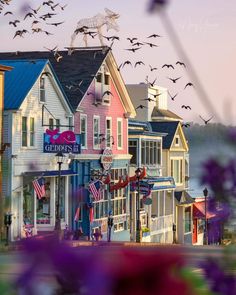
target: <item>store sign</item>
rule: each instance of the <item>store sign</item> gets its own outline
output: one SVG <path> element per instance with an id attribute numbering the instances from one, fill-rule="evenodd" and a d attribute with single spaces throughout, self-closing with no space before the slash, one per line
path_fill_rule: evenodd
<path id="1" fill-rule="evenodd" d="M 80 143 L 80 135 L 74 133 L 73 131 L 69 130 L 59 133 L 59 129 L 51 130 L 47 129 L 45 134 L 44 135 L 43 152 L 46 153 L 56 153 L 61 151 L 63 153 L 71 153 L 78 154 L 81 152 Z"/>
<path id="2" fill-rule="evenodd" d="M 152 187 L 153 187 L 153 184 L 150 184 L 146 181 L 141 181 L 143 180 L 139 181 L 139 186 L 140 194 L 145 195 L 143 196 L 147 196 L 150 195 Z M 138 191 L 138 181 L 134 182 L 132 182 L 130 186 L 130 190 L 133 191 Z"/>
<path id="3" fill-rule="evenodd" d="M 113 157 L 112 150 L 110 148 L 106 148 L 106 150 L 105 148 L 101 157 L 101 162 L 104 169 L 105 170 L 109 170 L 111 168 L 113 161 Z"/>

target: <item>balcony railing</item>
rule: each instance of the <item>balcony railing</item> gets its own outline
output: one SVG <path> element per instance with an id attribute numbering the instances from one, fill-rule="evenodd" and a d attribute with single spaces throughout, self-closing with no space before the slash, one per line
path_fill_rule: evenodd
<path id="1" fill-rule="evenodd" d="M 173 221 L 173 214 L 169 215 L 158 217 L 151 218 L 151 223 L 150 227 L 151 235 L 165 232 L 170 231 L 172 231 Z"/>

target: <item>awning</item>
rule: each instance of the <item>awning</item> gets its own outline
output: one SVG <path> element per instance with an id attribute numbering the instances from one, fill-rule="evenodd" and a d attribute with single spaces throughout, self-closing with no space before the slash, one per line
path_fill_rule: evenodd
<path id="1" fill-rule="evenodd" d="M 175 194 L 175 197 L 179 204 L 177 205 L 190 205 L 194 203 L 194 199 L 187 193 L 189 192 L 183 191 L 175 191 L 174 196 Z"/>
<path id="2" fill-rule="evenodd" d="M 28 176 L 35 177 L 39 176 L 46 177 L 52 177 L 60 175 L 58 170 L 51 170 L 49 171 L 37 171 L 25 172 L 21 174 L 26 177 Z M 61 170 L 61 176 L 69 176 L 78 175 L 78 173 L 71 170 Z"/>
<path id="3" fill-rule="evenodd" d="M 216 215 L 215 213 L 209 212 L 210 211 L 206 209 L 207 212 L 206 212 L 205 211 L 205 201 L 200 201 L 202 202 L 195 202 L 193 205 L 193 217 L 196 218 L 201 219 L 205 218 L 205 213 L 207 213 L 206 214 L 206 218 L 209 219 L 215 217 Z"/>
<path id="4" fill-rule="evenodd" d="M 152 191 L 158 191 L 166 189 L 174 189 L 176 187 L 175 184 L 173 177 L 152 177 L 152 178 L 147 178 L 148 184 L 152 185 Z"/>

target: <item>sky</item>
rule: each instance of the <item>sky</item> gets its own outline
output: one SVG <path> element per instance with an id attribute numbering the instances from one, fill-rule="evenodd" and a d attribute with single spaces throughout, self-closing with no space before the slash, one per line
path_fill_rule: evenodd
<path id="1" fill-rule="evenodd" d="M 10 5 L 5 8 L 0 15 L 0 51 L 14 51 L 45 50 L 45 47 L 52 48 L 57 45 L 60 49 L 69 46 L 71 36 L 76 27 L 76 23 L 83 18 L 92 17 L 98 13 L 104 13 L 105 7 L 121 15 L 118 20 L 119 32 L 111 31 L 107 32 L 105 26 L 102 30 L 105 36 L 115 35 L 120 37 L 120 41 L 115 41 L 113 45 L 113 53 L 118 65 L 129 59 L 133 64 L 137 61 L 142 61 L 146 64 L 134 68 L 128 65 L 121 68 L 121 74 L 126 84 L 144 83 L 147 76 L 150 83 L 156 79 L 156 84 L 169 90 L 172 96 L 178 93 L 174 101 L 168 98 L 168 108 L 181 116 L 185 122 L 203 123 L 199 115 L 206 119 L 214 116 L 211 122 L 219 122 L 225 124 L 236 124 L 235 76 L 236 60 L 235 54 L 236 50 L 236 0 L 169 0 L 169 4 L 166 8 L 165 13 L 182 45 L 187 60 L 183 60 L 183 56 L 179 55 L 175 42 L 163 22 L 163 16 L 157 11 L 151 14 L 146 10 L 151 0 L 72 0 L 54 1 L 55 4 L 59 2 L 61 6 L 68 4 L 63 11 L 58 5 L 55 9 L 56 16 L 46 22 L 50 23 L 64 21 L 62 25 L 56 26 L 47 25 L 42 21 L 38 26 L 54 34 L 47 36 L 43 33 L 25 34 L 24 38 L 17 37 L 13 39 L 16 30 L 25 28 L 30 31 L 32 19 L 28 18 L 20 23 L 16 29 L 8 21 L 24 18 L 25 12 L 30 6 L 35 9 L 44 1 L 40 0 L 12 0 Z M 184 89 L 185 85 L 190 82 L 196 85 L 197 83 L 190 74 L 189 68 L 193 68 L 213 107 L 209 108 L 198 87 L 188 87 Z M 146 44 L 134 53 L 127 50 L 132 46 L 126 37 L 137 37 L 139 42 L 150 42 L 159 46 L 151 48 Z M 90 46 L 101 45 L 96 37 L 88 40 Z M 75 46 L 85 46 L 80 35 L 75 40 Z M 39 15 L 49 12 L 46 6 L 40 8 Z M 186 63 L 186 68 L 174 64 L 179 60 Z M 147 39 L 147 37 L 155 33 L 163 37 Z M 175 69 L 161 67 L 166 63 L 174 65 Z M 169 78 L 177 78 L 182 77 L 174 84 Z M 182 109 L 182 105 L 189 105 L 191 110 Z M 12 11 L 14 15 L 3 15 L 7 11 Z M 159 69 L 151 72 L 149 65 Z M 107 45 L 111 43 L 104 40 Z"/>

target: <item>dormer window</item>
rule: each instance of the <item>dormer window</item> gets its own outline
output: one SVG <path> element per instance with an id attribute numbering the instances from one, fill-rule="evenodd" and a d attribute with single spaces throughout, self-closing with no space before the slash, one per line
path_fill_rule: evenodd
<path id="1" fill-rule="evenodd" d="M 40 79 L 40 102 L 45 102 L 45 79 L 46 78 L 42 77 Z"/>
<path id="2" fill-rule="evenodd" d="M 110 74 L 108 70 L 105 65 L 101 67 L 96 77 L 95 84 L 95 86 L 96 100 L 100 102 L 104 105 L 109 105 L 110 103 L 111 95 L 106 93 L 107 94 L 103 94 L 107 91 L 110 91 Z"/>
<path id="3" fill-rule="evenodd" d="M 180 144 L 180 137 L 177 135 L 175 138 L 175 146 L 179 146 Z"/>

